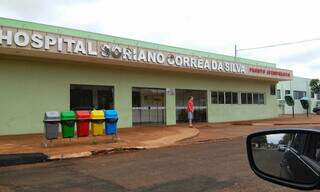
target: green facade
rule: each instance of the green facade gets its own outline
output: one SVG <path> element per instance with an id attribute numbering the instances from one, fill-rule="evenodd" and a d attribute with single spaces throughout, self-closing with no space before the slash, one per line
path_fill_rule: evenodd
<path id="1" fill-rule="evenodd" d="M 131 69 L 110 67 L 106 65 L 102 65 L 87 63 L 78 63 L 58 61 L 52 61 L 36 59 L 31 59 L 24 57 L 6 57 L 2 56 L 0 60 L 0 85 L 1 89 L 0 100 L 1 127 L 0 131 L 0 135 L 13 134 L 38 133 L 43 131 L 43 116 L 45 111 L 62 111 L 69 110 L 70 100 L 70 84 L 107 85 L 114 86 L 115 109 L 119 111 L 119 128 L 132 127 L 132 87 L 171 88 L 228 91 L 242 91 L 261 92 L 265 93 L 266 99 L 266 104 L 262 105 L 230 104 L 211 104 L 209 96 L 208 100 L 208 122 L 214 122 L 231 121 L 268 118 L 277 116 L 277 106 L 275 96 L 271 96 L 269 92 L 270 84 L 275 82 L 251 80 L 246 79 L 218 77 L 207 75 L 202 75 L 179 72 L 170 72 L 154 70 L 135 70 Z M 166 124 L 171 125 L 176 123 L 175 108 L 175 95 L 166 95 Z"/>
<path id="2" fill-rule="evenodd" d="M 119 116 L 118 127 L 124 128 L 133 126 L 132 101 L 132 87 L 187 89 L 207 91 L 207 116 L 208 122 L 217 122 L 262 119 L 278 116 L 276 97 L 270 94 L 270 85 L 275 84 L 276 80 L 272 81 L 226 76 L 218 76 L 211 74 L 201 74 L 150 69 L 117 66 L 106 63 L 80 62 L 27 57 L 4 55 L 0 53 L 0 85 L 1 89 L 0 100 L 0 135 L 16 134 L 39 133 L 43 132 L 43 116 L 46 111 L 63 111 L 70 110 L 70 84 L 114 86 L 114 104 Z M 3 18 L 0 18 L 0 26 L 32 30 L 114 43 L 135 46 L 143 48 L 171 52 L 199 57 L 203 57 L 232 62 L 237 62 L 256 66 L 275 67 L 275 64 L 229 56 L 181 48 L 157 44 L 77 30 Z M 222 91 L 263 93 L 265 97 L 265 104 L 211 104 L 211 91 Z M 165 93 L 165 121 L 167 125 L 176 125 L 176 94 Z"/>

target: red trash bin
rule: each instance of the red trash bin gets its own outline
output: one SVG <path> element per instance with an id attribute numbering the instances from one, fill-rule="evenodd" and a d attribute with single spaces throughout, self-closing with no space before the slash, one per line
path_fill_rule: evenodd
<path id="1" fill-rule="evenodd" d="M 77 136 L 80 137 L 85 137 L 89 136 L 89 131 L 90 115 L 90 111 L 76 111 L 77 125 Z"/>

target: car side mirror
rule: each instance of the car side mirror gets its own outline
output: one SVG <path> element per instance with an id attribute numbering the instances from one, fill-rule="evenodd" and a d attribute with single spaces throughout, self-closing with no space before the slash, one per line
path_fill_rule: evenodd
<path id="1" fill-rule="evenodd" d="M 248 158 L 250 166 L 254 173 L 263 179 L 274 183 L 293 188 L 309 190 L 312 189 L 319 189 L 320 179 L 320 130 L 308 129 L 275 129 L 277 130 L 272 130 L 255 133 L 248 136 L 246 141 Z"/>

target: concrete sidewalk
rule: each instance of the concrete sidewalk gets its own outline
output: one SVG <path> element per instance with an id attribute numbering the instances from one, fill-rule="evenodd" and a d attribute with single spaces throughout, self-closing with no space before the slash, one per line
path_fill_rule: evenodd
<path id="1" fill-rule="evenodd" d="M 305 127 L 320 128 L 320 116 L 312 115 L 308 118 L 304 115 L 298 115 L 294 118 L 287 115 L 276 118 L 263 120 L 247 121 L 220 123 L 196 123 L 194 128 L 188 128 L 186 124 L 182 124 L 175 126 L 168 126 L 140 127 L 123 129 L 119 129 L 118 135 L 121 139 L 116 142 L 113 141 L 112 136 L 103 136 L 66 139 L 59 138 L 58 140 L 54 140 L 47 148 L 42 147 L 43 135 L 39 134 L 8 136 L 0 136 L 0 156 L 4 154 L 41 153 L 48 156 L 49 159 L 65 159 L 89 156 L 100 153 L 111 153 L 115 151 L 157 148 L 177 144 L 184 144 L 201 142 L 230 140 L 239 137 L 245 137 L 250 133 L 268 128 L 287 127 Z"/>
<path id="2" fill-rule="evenodd" d="M 41 145 L 43 138 L 42 134 L 19 135 L 11 136 L 0 136 L 0 154 L 38 153 L 42 153 L 46 155 L 51 159 L 59 159 L 80 157 L 89 156 L 93 154 L 116 150 L 137 149 L 141 149 L 156 148 L 171 145 L 179 141 L 197 136 L 199 133 L 198 129 L 193 128 L 189 128 L 186 126 L 182 126 L 162 127 L 157 126 L 153 127 L 143 127 L 123 129 L 119 129 L 118 134 L 120 139 L 116 142 L 113 141 L 112 136 L 85 137 L 81 138 L 64 139 L 60 138 L 54 141 L 46 148 Z"/>
<path id="3" fill-rule="evenodd" d="M 196 124 L 196 128 L 198 128 L 200 132 L 198 136 L 191 139 L 180 142 L 178 143 L 182 144 L 186 144 L 203 142 L 214 141 L 224 141 L 240 137 L 245 137 L 251 133 L 271 128 L 320 128 L 320 115 L 311 115 L 308 117 L 305 115 L 296 115 L 294 119 L 289 115 L 284 115 L 277 118 L 267 119 L 263 120 L 243 121 L 236 122 L 216 123 L 206 123 Z"/>

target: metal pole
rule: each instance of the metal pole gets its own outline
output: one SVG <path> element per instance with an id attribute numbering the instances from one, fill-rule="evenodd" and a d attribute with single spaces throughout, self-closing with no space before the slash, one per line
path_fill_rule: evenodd
<path id="1" fill-rule="evenodd" d="M 295 117 L 294 106 L 293 104 L 292 109 L 293 114 L 292 112 L 293 118 Z"/>
<path id="2" fill-rule="evenodd" d="M 234 56 L 237 57 L 237 45 L 235 43 L 234 48 Z"/>

